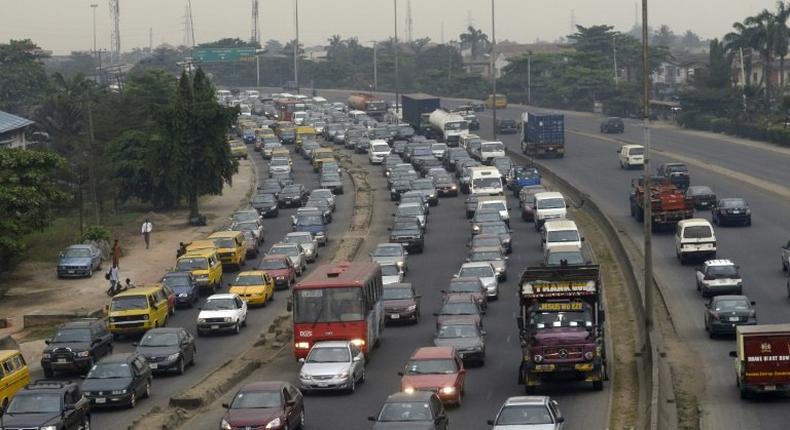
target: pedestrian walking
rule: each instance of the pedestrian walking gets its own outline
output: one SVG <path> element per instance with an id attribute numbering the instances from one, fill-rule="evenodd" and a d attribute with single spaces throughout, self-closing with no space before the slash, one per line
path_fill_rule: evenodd
<path id="1" fill-rule="evenodd" d="M 119 266 L 119 261 L 121 254 L 121 248 L 119 244 L 119 240 L 115 238 L 114 244 L 111 251 L 112 255 L 112 262 L 113 266 Z"/>
<path id="2" fill-rule="evenodd" d="M 146 218 L 143 224 L 141 229 L 141 233 L 143 236 L 145 242 L 146 248 L 147 249 L 149 249 L 150 235 L 150 234 L 152 230 L 152 224 L 148 218 Z"/>
<path id="3" fill-rule="evenodd" d="M 116 290 L 120 288 L 120 278 L 118 265 L 114 263 L 110 269 L 107 274 L 107 278 L 109 282 L 109 287 L 107 293 L 109 296 L 113 296 Z"/>

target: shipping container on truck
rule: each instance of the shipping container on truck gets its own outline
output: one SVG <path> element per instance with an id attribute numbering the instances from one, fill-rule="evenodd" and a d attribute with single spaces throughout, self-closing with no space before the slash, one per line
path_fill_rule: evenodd
<path id="1" fill-rule="evenodd" d="M 401 96 L 403 120 L 407 123 L 419 133 L 424 135 L 429 132 L 431 127 L 427 115 L 423 118 L 423 114 L 429 114 L 440 108 L 440 98 L 422 93 L 415 93 L 413 94 L 405 94 Z"/>
<path id="2" fill-rule="evenodd" d="M 380 119 L 386 114 L 388 106 L 387 102 L 376 98 L 370 94 L 359 93 L 349 96 L 347 103 L 351 109 L 363 111 L 373 118 Z"/>
<path id="3" fill-rule="evenodd" d="M 540 157 L 548 157 L 550 156 L 560 158 L 564 157 L 565 151 L 565 140 L 564 117 L 562 114 L 526 112 L 522 114 L 521 131 L 521 148 L 523 153 L 531 156 Z"/>
<path id="4" fill-rule="evenodd" d="M 769 324 L 765 325 L 739 326 L 736 329 L 736 350 L 730 352 L 730 356 L 734 358 L 736 384 L 740 391 L 741 398 L 748 398 L 754 394 L 769 393 L 790 393 L 790 324 Z"/>

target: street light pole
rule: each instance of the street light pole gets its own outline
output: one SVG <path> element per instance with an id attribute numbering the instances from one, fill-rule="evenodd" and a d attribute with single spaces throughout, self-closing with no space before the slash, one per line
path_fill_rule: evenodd
<path id="1" fill-rule="evenodd" d="M 96 59 L 98 59 L 99 65 L 99 82 L 101 79 L 101 59 L 97 51 L 97 45 L 96 22 L 96 10 L 99 4 L 91 4 L 90 6 L 92 10 L 93 20 L 93 54 Z"/>
<path id="2" fill-rule="evenodd" d="M 615 88 L 619 87 L 618 86 L 618 77 L 617 58 L 616 37 L 616 35 L 612 36 L 613 43 L 612 41 L 613 51 L 613 58 L 614 76 L 614 80 Z"/>
<path id="3" fill-rule="evenodd" d="M 492 38 L 490 58 L 490 67 L 489 69 L 491 74 L 492 88 L 492 116 L 493 136 L 496 141 L 497 135 L 497 129 L 496 125 L 497 117 L 497 105 L 498 97 L 497 99 L 495 60 L 496 45 L 495 32 L 495 0 L 491 0 L 491 9 L 492 31 Z"/>
<path id="4" fill-rule="evenodd" d="M 650 130 L 649 125 L 650 117 L 649 84 L 650 72 L 649 68 L 648 17 L 647 0 L 642 0 L 642 40 L 643 116 L 644 140 L 644 190 L 643 197 L 644 217 L 643 221 L 644 239 L 644 281 L 645 311 L 644 322 L 646 330 L 650 331 L 653 326 L 653 288 L 652 233 L 652 213 L 651 202 L 650 139 Z"/>
<path id="5" fill-rule="evenodd" d="M 377 41 L 373 41 L 373 76 L 374 80 L 373 87 L 374 92 L 377 92 Z"/>
<path id="6" fill-rule="evenodd" d="M 293 49 L 294 61 L 294 80 L 296 87 L 296 91 L 298 95 L 300 93 L 300 89 L 298 73 L 298 62 L 299 40 L 299 25 L 298 8 L 298 4 L 299 0 L 295 0 L 294 7 L 295 31 L 295 41 Z"/>
<path id="7" fill-rule="evenodd" d="M 399 49 L 398 38 L 397 23 L 398 19 L 397 10 L 397 0 L 393 0 L 394 14 L 394 38 L 395 60 L 395 109 L 396 115 L 400 108 L 400 102 L 399 79 Z"/>
<path id="8" fill-rule="evenodd" d="M 528 59 L 527 66 L 527 92 L 528 104 L 532 105 L 531 104 L 531 56 L 532 52 L 530 51 L 529 50 L 527 61 Z"/>

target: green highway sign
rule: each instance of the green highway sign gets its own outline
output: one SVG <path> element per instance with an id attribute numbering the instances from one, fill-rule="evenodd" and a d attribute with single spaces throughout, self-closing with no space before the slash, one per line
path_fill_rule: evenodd
<path id="1" fill-rule="evenodd" d="M 243 62 L 249 62 L 254 61 L 256 48 L 195 48 L 193 54 L 194 61 L 205 63 Z"/>

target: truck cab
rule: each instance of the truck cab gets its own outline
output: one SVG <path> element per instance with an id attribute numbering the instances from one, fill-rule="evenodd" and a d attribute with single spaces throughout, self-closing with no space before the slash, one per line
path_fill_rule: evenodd
<path id="1" fill-rule="evenodd" d="M 790 342 L 790 324 L 770 324 L 768 325 L 739 325 L 736 329 L 736 351 L 730 351 L 729 355 L 734 358 L 734 366 L 736 381 L 736 385 L 739 389 L 741 398 L 746 399 L 756 394 L 773 393 L 790 393 L 790 357 L 787 353 L 787 346 Z"/>
<path id="2" fill-rule="evenodd" d="M 669 179 L 671 183 L 679 189 L 684 190 L 688 188 L 690 184 L 690 177 L 688 169 L 686 165 L 682 163 L 666 163 L 659 166 L 657 173 L 658 175 Z"/>

